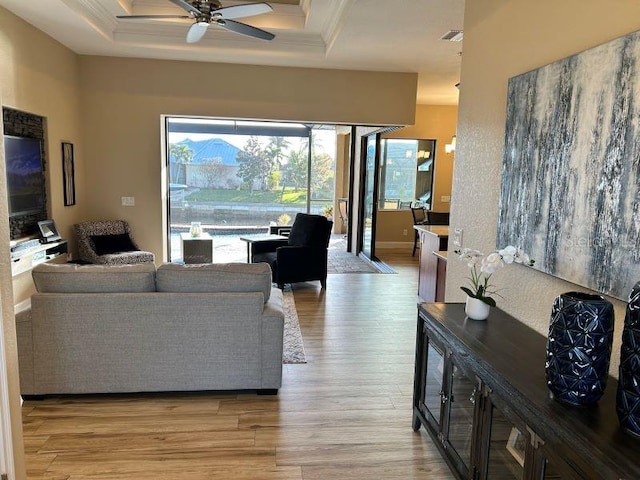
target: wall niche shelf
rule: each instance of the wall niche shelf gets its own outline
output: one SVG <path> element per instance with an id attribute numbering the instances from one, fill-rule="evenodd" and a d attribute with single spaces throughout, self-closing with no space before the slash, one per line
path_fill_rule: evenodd
<path id="1" fill-rule="evenodd" d="M 31 271 L 33 267 L 40 263 L 49 262 L 53 262 L 57 263 L 66 262 L 68 250 L 68 245 L 66 240 L 62 240 L 43 244 L 35 244 L 28 243 L 29 247 L 19 250 L 13 250 L 11 254 L 12 265 L 12 277 L 15 277 L 23 273 Z M 17 246 L 19 247 L 24 244 L 24 242 Z"/>

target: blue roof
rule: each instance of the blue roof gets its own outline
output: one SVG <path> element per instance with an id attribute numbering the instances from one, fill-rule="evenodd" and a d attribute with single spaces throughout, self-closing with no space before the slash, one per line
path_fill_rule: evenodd
<path id="1" fill-rule="evenodd" d="M 185 145 L 193 151 L 192 164 L 205 164 L 208 159 L 216 158 L 220 158 L 223 165 L 232 166 L 238 166 L 237 154 L 242 150 L 220 138 L 213 138 L 208 140 L 194 141 L 190 139 L 185 140 L 178 143 Z"/>

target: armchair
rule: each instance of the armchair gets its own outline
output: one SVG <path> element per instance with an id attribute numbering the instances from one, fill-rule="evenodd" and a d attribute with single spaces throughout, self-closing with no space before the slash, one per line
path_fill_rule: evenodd
<path id="1" fill-rule="evenodd" d="M 91 221 L 79 223 L 74 225 L 77 241 L 79 259 L 84 262 L 98 264 L 132 264 L 150 262 L 154 262 L 154 254 L 146 251 L 141 251 L 131 236 L 130 225 L 124 220 L 112 220 L 110 221 Z"/>
<path id="2" fill-rule="evenodd" d="M 322 288 L 326 288 L 327 266 L 327 253 L 331 231 L 333 223 L 324 216 L 298 213 L 291 228 L 288 239 L 276 240 L 269 240 L 253 242 L 251 263 L 266 262 L 271 266 L 272 274 L 272 281 L 282 288 L 285 283 L 290 283 L 319 280 Z"/>

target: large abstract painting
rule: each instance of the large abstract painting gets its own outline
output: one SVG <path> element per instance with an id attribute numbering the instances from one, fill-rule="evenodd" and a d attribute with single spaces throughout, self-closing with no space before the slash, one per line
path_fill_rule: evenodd
<path id="1" fill-rule="evenodd" d="M 498 245 L 521 245 L 536 261 L 535 268 L 610 296 L 626 300 L 633 285 L 640 280 L 640 32 L 636 32 L 584 52 L 510 79 L 508 89 L 506 131 L 498 231 Z"/>

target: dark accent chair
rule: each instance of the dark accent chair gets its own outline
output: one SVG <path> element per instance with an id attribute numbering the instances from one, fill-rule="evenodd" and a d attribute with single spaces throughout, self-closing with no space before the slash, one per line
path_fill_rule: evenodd
<path id="1" fill-rule="evenodd" d="M 420 207 L 411 207 L 411 211 L 413 219 L 413 225 L 424 225 L 428 224 L 427 219 L 426 212 L 424 208 Z M 415 256 L 415 254 L 419 238 L 419 232 L 414 229 L 414 242 L 413 247 L 412 256 Z"/>
<path id="2" fill-rule="evenodd" d="M 319 280 L 323 289 L 326 287 L 328 247 L 333 223 L 323 216 L 317 215 L 298 213 L 295 218 L 288 239 L 259 241 L 252 244 L 252 263 L 265 262 L 271 266 L 272 272 L 272 281 L 277 284 L 279 288 L 283 288 L 285 283 L 292 283 Z"/>

